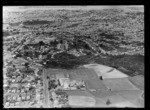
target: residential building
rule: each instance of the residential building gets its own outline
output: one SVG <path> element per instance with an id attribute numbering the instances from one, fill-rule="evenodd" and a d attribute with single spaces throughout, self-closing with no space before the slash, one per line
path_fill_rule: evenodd
<path id="1" fill-rule="evenodd" d="M 10 103 L 11 108 L 13 105 L 14 107 L 14 103 Z"/>
<path id="2" fill-rule="evenodd" d="M 7 92 L 10 93 L 11 91 L 11 89 L 8 89 Z"/>
<path id="3" fill-rule="evenodd" d="M 22 87 L 21 92 L 24 93 L 24 88 L 23 89 Z"/>
<path id="4" fill-rule="evenodd" d="M 29 101 L 26 101 L 24 102 L 25 106 L 29 106 Z"/>
<path id="5" fill-rule="evenodd" d="M 69 88 L 69 84 L 68 81 L 65 81 L 63 84 L 64 89 Z"/>
<path id="6" fill-rule="evenodd" d="M 59 81 L 62 87 L 64 84 L 64 83 L 68 83 L 69 82 L 69 78 L 60 78 Z"/>
<path id="7" fill-rule="evenodd" d="M 11 92 L 15 93 L 17 91 L 14 89 L 13 88 Z"/>
<path id="8" fill-rule="evenodd" d="M 17 98 L 17 101 L 21 101 L 21 97 L 19 95 Z"/>
<path id="9" fill-rule="evenodd" d="M 55 107 L 57 107 L 59 104 L 58 100 L 54 100 L 53 105 Z"/>
<path id="10" fill-rule="evenodd" d="M 19 106 L 19 103 L 21 102 L 15 102 L 15 106 Z"/>
<path id="11" fill-rule="evenodd" d="M 10 100 L 11 100 L 11 98 L 8 94 L 7 99 Z"/>
<path id="12" fill-rule="evenodd" d="M 13 96 L 12 99 L 15 100 L 16 100 L 16 96 Z"/>
<path id="13" fill-rule="evenodd" d="M 24 96 L 21 97 L 24 101 L 26 97 Z"/>
<path id="14" fill-rule="evenodd" d="M 56 93 L 54 92 L 51 93 L 53 99 L 57 97 Z"/>
<path id="15" fill-rule="evenodd" d="M 28 91 L 29 91 L 29 87 L 26 87 L 25 90 Z"/>
<path id="16" fill-rule="evenodd" d="M 27 95 L 26 99 L 29 100 L 30 99 L 30 95 Z"/>
<path id="17" fill-rule="evenodd" d="M 75 87 L 70 87 L 70 90 L 77 90 L 77 88 Z"/>
<path id="18" fill-rule="evenodd" d="M 14 79 L 11 80 L 13 84 L 15 82 L 17 81 Z"/>
<path id="19" fill-rule="evenodd" d="M 20 90 L 18 88 L 16 92 L 19 93 L 20 93 Z"/>
<path id="20" fill-rule="evenodd" d="M 11 103 L 7 102 L 6 101 L 5 106 L 9 106 L 10 104 Z"/>

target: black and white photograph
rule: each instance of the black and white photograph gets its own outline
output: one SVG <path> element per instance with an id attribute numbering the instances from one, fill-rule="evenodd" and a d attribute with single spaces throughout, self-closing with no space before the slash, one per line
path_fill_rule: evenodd
<path id="1" fill-rule="evenodd" d="M 145 77 L 144 68 L 145 70 L 144 61 L 145 56 L 144 45 L 144 5 L 66 5 L 54 5 L 56 6 L 49 5 L 37 6 L 39 5 L 21 6 L 18 5 L 14 6 L 2 6 L 2 28 L 3 50 L 3 108 L 145 108 Z"/>

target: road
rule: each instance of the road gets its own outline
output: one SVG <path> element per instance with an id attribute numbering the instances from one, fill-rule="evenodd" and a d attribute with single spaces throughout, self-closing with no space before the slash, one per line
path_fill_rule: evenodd
<path id="1" fill-rule="evenodd" d="M 44 69 L 43 72 L 43 80 L 44 92 L 44 106 L 43 104 L 44 108 L 47 107 L 47 96 L 46 98 L 47 94 L 47 89 L 46 91 L 47 87 L 47 83 L 45 79 L 46 79 L 46 73 Z"/>
<path id="2" fill-rule="evenodd" d="M 51 108 L 52 106 L 51 101 L 50 103 L 49 96 L 48 85 L 47 74 L 46 70 L 43 70 L 43 79 L 44 93 L 44 108 Z"/>

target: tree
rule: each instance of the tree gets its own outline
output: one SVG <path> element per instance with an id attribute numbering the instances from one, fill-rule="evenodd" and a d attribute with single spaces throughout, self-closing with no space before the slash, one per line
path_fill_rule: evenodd
<path id="1" fill-rule="evenodd" d="M 24 66 L 27 68 L 29 68 L 29 63 L 25 63 Z"/>
<path id="2" fill-rule="evenodd" d="M 103 80 L 103 77 L 102 76 L 98 77 L 101 79 L 99 80 Z"/>
<path id="3" fill-rule="evenodd" d="M 45 45 L 46 44 L 42 41 L 39 42 L 40 47 L 41 45 Z"/>
<path id="4" fill-rule="evenodd" d="M 111 103 L 109 99 L 108 99 L 106 103 L 108 105 L 112 104 Z"/>

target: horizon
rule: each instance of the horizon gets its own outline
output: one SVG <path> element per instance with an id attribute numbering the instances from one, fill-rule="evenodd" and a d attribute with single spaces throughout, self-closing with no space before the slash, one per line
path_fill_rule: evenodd
<path id="1" fill-rule="evenodd" d="M 82 6 L 3 6 L 3 12 L 6 11 L 11 11 L 9 12 L 14 11 L 20 11 L 33 10 L 37 10 L 35 9 L 42 10 L 50 10 L 48 9 L 53 10 L 59 10 L 63 9 L 70 10 L 93 10 L 108 9 L 113 9 L 111 8 L 118 9 L 125 9 L 136 8 L 136 11 L 138 7 L 138 10 L 142 10 L 142 11 L 144 10 L 144 6 L 142 5 L 103 5 L 99 6 L 95 5 L 97 6 L 92 5 L 94 6 L 82 5 L 84 6 L 80 5 Z"/>

